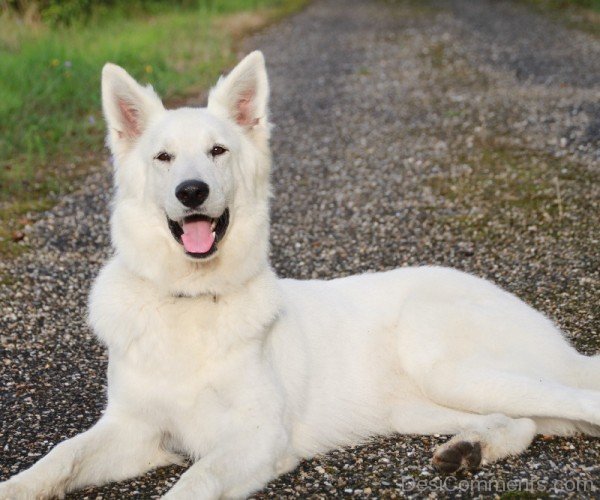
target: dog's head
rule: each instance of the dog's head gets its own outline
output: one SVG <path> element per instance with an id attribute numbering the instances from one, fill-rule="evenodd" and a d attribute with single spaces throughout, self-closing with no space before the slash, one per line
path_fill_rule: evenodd
<path id="1" fill-rule="evenodd" d="M 263 57 L 260 52 L 253 52 L 237 65 L 228 76 L 221 78 L 210 93 L 207 107 L 167 110 L 151 87 L 142 87 L 120 67 L 110 64 L 104 67 L 102 77 L 102 98 L 104 112 L 109 129 L 108 142 L 114 158 L 116 193 L 112 219 L 112 237 L 119 256 L 136 273 L 159 284 L 174 294 L 195 295 L 203 293 L 217 294 L 243 283 L 267 265 L 268 241 L 269 152 L 268 83 Z"/>

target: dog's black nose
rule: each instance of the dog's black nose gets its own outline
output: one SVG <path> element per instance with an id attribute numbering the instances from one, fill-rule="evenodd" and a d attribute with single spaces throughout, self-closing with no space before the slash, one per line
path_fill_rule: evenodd
<path id="1" fill-rule="evenodd" d="M 209 186 L 204 182 L 196 180 L 188 180 L 190 181 L 185 181 L 178 185 L 175 191 L 175 195 L 181 203 L 187 207 L 192 208 L 198 207 L 200 205 L 206 200 L 209 194 Z"/>

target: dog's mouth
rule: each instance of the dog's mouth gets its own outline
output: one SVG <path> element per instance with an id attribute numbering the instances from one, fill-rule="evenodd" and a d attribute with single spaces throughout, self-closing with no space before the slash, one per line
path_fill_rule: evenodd
<path id="1" fill-rule="evenodd" d="M 183 246 L 187 255 L 199 259 L 206 258 L 214 254 L 217 250 L 217 245 L 223 238 L 229 224 L 229 209 L 225 209 L 222 215 L 217 218 L 212 218 L 200 214 L 196 214 L 185 217 L 180 221 L 176 221 L 167 217 L 168 225 L 171 232 L 176 241 Z"/>

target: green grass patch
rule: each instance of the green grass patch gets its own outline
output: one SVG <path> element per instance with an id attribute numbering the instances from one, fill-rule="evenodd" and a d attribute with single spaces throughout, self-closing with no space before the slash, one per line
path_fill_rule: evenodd
<path id="1" fill-rule="evenodd" d="M 581 30 L 596 36 L 600 36 L 600 0 L 520 0 L 525 3 L 528 4 L 540 12 L 552 17 L 557 21 L 563 22 L 569 27 Z"/>
<path id="2" fill-rule="evenodd" d="M 544 230 L 549 237 L 559 237 L 563 231 L 581 231 L 583 238 L 595 224 L 596 212 L 592 195 L 586 197 L 584 193 L 600 181 L 598 174 L 584 165 L 560 159 L 544 153 L 513 145 L 502 138 L 479 140 L 471 152 L 461 155 L 445 173 L 431 177 L 428 182 L 434 193 L 452 202 L 456 209 L 456 214 L 451 217 L 473 241 L 493 241 L 516 231 Z"/>
<path id="3" fill-rule="evenodd" d="M 545 4 L 553 8 L 559 9 L 580 8 L 590 9 L 595 11 L 600 12 L 600 0 L 533 0 L 540 4 Z"/>
<path id="4" fill-rule="evenodd" d="M 28 20 L 6 11 L 0 18 L 0 221 L 0 255 L 12 255 L 11 241 L 18 240 L 26 213 L 47 208 L 60 196 L 69 191 L 77 180 L 103 161 L 105 128 L 100 109 L 100 75 L 103 64 L 110 61 L 123 66 L 142 83 L 151 83 L 168 102 L 179 102 L 192 93 L 208 87 L 220 73 L 235 61 L 235 41 L 248 32 L 257 29 L 302 6 L 307 0 L 213 0 L 185 3 L 168 9 L 157 3 L 151 10 L 135 13 L 118 8 L 96 12 L 90 21 L 63 26 Z"/>

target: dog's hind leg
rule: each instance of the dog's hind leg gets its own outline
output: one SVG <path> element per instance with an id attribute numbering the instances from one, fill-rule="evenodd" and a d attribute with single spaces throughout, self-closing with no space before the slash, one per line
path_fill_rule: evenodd
<path id="1" fill-rule="evenodd" d="M 501 414 L 478 415 L 441 406 L 429 401 L 421 400 L 417 401 L 399 403 L 392 416 L 392 426 L 397 432 L 409 434 L 453 434 L 453 437 L 434 452 L 433 461 L 434 467 L 442 472 L 450 473 L 462 469 L 473 469 L 482 464 L 490 463 L 510 455 L 519 454 L 527 448 L 536 434 L 536 424 L 532 419 L 526 418 L 513 419 Z"/>
<path id="2" fill-rule="evenodd" d="M 534 418 L 539 434 L 562 436 L 570 436 L 581 433 L 595 437 L 600 437 L 600 425 L 595 425 L 585 422 L 572 420 L 553 418 L 539 418 Z"/>
<path id="3" fill-rule="evenodd" d="M 449 362 L 436 364 L 432 370 L 422 371 L 419 385 L 426 395 L 437 403 L 454 408 L 482 414 L 500 413 L 513 417 L 536 417 L 557 418 L 580 421 L 595 425 L 600 425 L 600 391 L 576 388 L 561 384 L 554 381 L 535 378 L 526 375 L 488 368 L 474 362 L 470 364 L 465 361 L 461 363 Z"/>
<path id="4" fill-rule="evenodd" d="M 96 425 L 87 431 L 59 444 L 48 454 L 30 468 L 20 473 L 9 480 L 0 484 L 0 499 L 22 500 L 21 499 L 62 497 L 68 491 L 90 485 L 97 485 L 112 481 L 121 480 L 139 475 L 153 468 L 173 463 L 178 457 L 161 449 L 161 437 L 159 433 L 142 422 L 124 417 L 104 416 Z"/>

